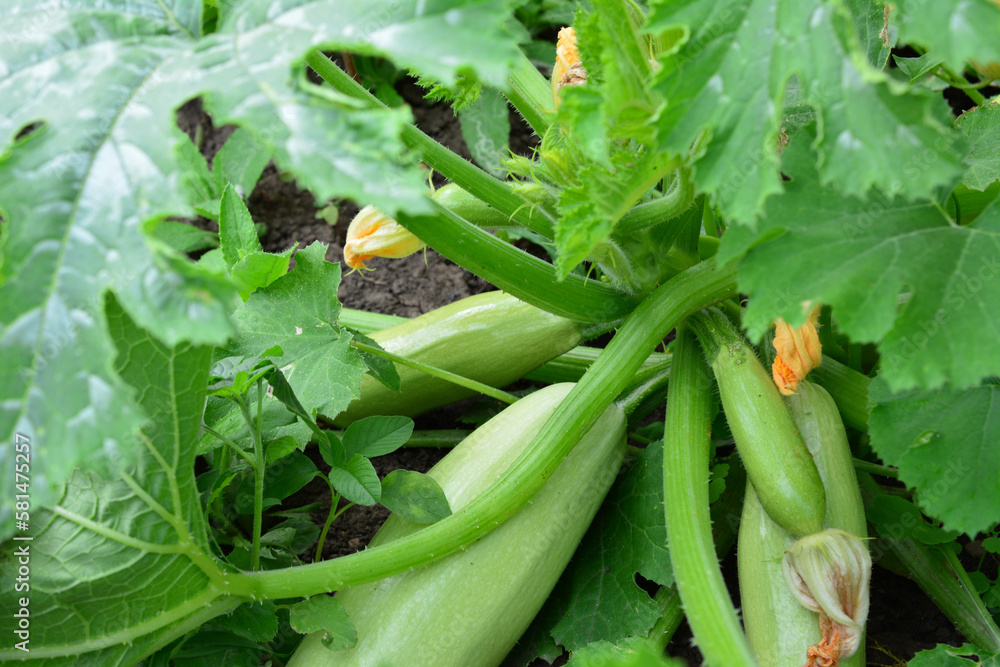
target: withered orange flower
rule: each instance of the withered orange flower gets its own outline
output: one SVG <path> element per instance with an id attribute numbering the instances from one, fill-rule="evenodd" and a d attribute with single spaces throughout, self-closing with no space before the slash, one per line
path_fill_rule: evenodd
<path id="1" fill-rule="evenodd" d="M 560 89 L 565 86 L 581 85 L 586 82 L 587 73 L 582 64 L 576 42 L 575 30 L 571 27 L 565 27 L 559 31 L 557 44 L 556 57 L 551 80 L 554 104 L 557 109 L 560 102 Z"/>
<path id="2" fill-rule="evenodd" d="M 822 350 L 816 327 L 819 311 L 819 305 L 812 310 L 806 322 L 799 329 L 794 329 L 779 317 L 775 324 L 775 337 L 773 343 L 776 353 L 772 368 L 772 378 L 783 395 L 793 395 L 810 370 L 821 364 L 822 358 Z"/>
<path id="3" fill-rule="evenodd" d="M 362 208 L 349 225 L 344 251 L 345 263 L 351 268 L 357 270 L 367 268 L 364 263 L 373 257 L 400 258 L 413 254 L 426 246 L 420 239 L 406 229 L 395 220 L 387 216 L 371 205 Z"/>

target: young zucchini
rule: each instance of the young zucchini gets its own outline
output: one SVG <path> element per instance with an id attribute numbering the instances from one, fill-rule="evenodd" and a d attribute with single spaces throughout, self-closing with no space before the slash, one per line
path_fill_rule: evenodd
<path id="1" fill-rule="evenodd" d="M 779 392 L 753 351 L 721 312 L 714 309 L 692 316 L 691 321 L 715 374 L 725 415 L 749 479 L 761 504 L 774 521 L 795 535 L 807 535 L 821 530 L 826 504 L 823 485 L 815 464 Z"/>
<path id="2" fill-rule="evenodd" d="M 796 538 L 777 524 L 762 507 L 752 486 L 748 484 L 739 534 L 738 560 L 741 601 L 747 637 L 762 667 L 801 667 L 806 660 L 807 650 L 821 640 L 818 614 L 803 608 L 789 589 L 782 572 L 782 557 L 796 542 Z M 840 529 L 861 537 L 867 536 L 864 510 L 843 423 L 832 399 L 824 389 L 808 382 L 801 382 L 796 394 L 785 399 L 813 457 L 826 489 L 827 501 L 823 527 Z M 843 667 L 862 667 L 865 663 L 863 640 L 855 654 L 838 662 Z"/>
<path id="3" fill-rule="evenodd" d="M 495 291 L 469 297 L 369 336 L 391 353 L 425 363 L 495 387 L 501 387 L 514 381 L 546 362 L 574 348 L 582 340 L 580 324 L 540 310 L 503 292 Z M 397 365 L 401 381 L 400 392 L 391 391 L 369 375 L 362 377 L 361 396 L 333 421 L 336 426 L 344 427 L 361 418 L 377 414 L 415 416 L 427 410 L 474 395 L 473 391 L 410 368 Z"/>
<path id="4" fill-rule="evenodd" d="M 342 666 L 450 667 L 497 666 L 528 626 L 556 582 L 601 503 L 623 460 L 625 445 L 625 418 L 615 405 L 609 407 L 532 500 L 508 521 L 468 548 L 426 566 L 373 583 L 339 591 L 336 596 L 342 602 L 358 631 L 358 643 L 354 648 L 333 653 L 324 647 L 317 633 L 306 638 L 289 663 L 289 667 Z M 549 386 L 515 403 L 475 431 L 428 473 L 440 483 L 454 511 L 460 509 L 481 493 L 520 455 L 573 386 L 569 384 Z M 418 530 L 420 526 L 392 515 L 372 540 L 371 545 L 385 544 Z"/>

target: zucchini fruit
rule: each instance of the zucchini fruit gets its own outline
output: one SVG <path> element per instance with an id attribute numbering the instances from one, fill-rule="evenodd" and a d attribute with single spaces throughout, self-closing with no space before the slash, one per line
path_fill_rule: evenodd
<path id="1" fill-rule="evenodd" d="M 823 484 L 815 463 L 775 385 L 752 349 L 722 313 L 713 308 L 690 318 L 714 371 L 724 412 L 749 480 L 755 489 L 756 497 L 772 519 L 789 532 L 799 536 L 812 534 L 821 530 L 826 506 Z"/>
<path id="2" fill-rule="evenodd" d="M 801 606 L 787 586 L 782 570 L 782 560 L 785 553 L 796 541 L 795 537 L 776 523 L 762 507 L 752 485 L 748 483 L 739 535 L 738 562 L 741 600 L 747 637 L 762 667 L 801 667 L 805 661 L 807 649 L 821 640 L 818 615 Z M 868 535 L 863 505 L 844 426 L 833 400 L 823 388 L 809 382 L 801 382 L 796 394 L 785 398 L 797 426 L 803 436 L 826 488 L 826 509 L 822 527 L 840 529 L 861 537 Z M 842 667 L 861 667 L 866 663 L 863 640 L 856 654 L 839 662 Z"/>
<path id="3" fill-rule="evenodd" d="M 343 604 L 358 631 L 358 643 L 354 648 L 333 653 L 322 645 L 319 632 L 307 637 L 288 663 L 290 667 L 386 665 L 400 667 L 491 667 L 499 664 L 521 636 L 549 594 L 603 500 L 623 461 L 625 446 L 625 420 L 621 410 L 612 404 L 560 465 L 534 498 L 510 519 L 476 543 L 428 565 L 380 581 L 339 591 L 336 596 Z M 488 488 L 529 444 L 574 385 L 564 384 L 549 386 L 518 401 L 471 434 L 428 473 L 441 485 L 454 511 L 461 509 Z M 419 530 L 420 526 L 393 514 L 374 537 L 370 546 L 385 544 Z"/>
<path id="4" fill-rule="evenodd" d="M 580 324 L 544 311 L 503 292 L 495 291 L 468 297 L 387 329 L 369 335 L 388 352 L 449 371 L 495 387 L 501 387 L 515 381 L 544 363 L 574 348 L 582 339 Z M 401 381 L 399 391 L 394 393 L 368 374 L 362 378 L 360 398 L 355 400 L 332 423 L 343 428 L 361 418 L 373 415 L 400 415 L 412 417 L 430 409 L 472 396 L 476 392 L 410 368 L 397 366 Z"/>

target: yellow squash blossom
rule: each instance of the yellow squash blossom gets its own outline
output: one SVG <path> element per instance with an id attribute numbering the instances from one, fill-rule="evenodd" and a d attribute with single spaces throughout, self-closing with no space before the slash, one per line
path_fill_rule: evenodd
<path id="1" fill-rule="evenodd" d="M 822 358 L 822 350 L 816 327 L 819 311 L 818 305 L 803 325 L 795 330 L 779 317 L 775 324 L 775 337 L 773 342 L 776 352 L 776 356 L 772 366 L 772 376 L 780 392 L 785 395 L 793 395 L 810 370 L 821 364 Z"/>
<path id="2" fill-rule="evenodd" d="M 362 209 L 349 224 L 344 252 L 345 263 L 354 270 L 367 268 L 364 263 L 373 257 L 400 258 L 410 255 L 424 248 L 426 244 L 402 226 L 395 220 L 387 216 L 374 207 L 369 205 Z"/>
<path id="3" fill-rule="evenodd" d="M 576 42 L 575 30 L 571 27 L 565 27 L 558 32 L 557 55 L 553 70 L 551 83 L 555 108 L 559 106 L 560 96 L 559 92 L 562 87 L 580 85 L 586 82 L 587 73 L 582 64 Z"/>

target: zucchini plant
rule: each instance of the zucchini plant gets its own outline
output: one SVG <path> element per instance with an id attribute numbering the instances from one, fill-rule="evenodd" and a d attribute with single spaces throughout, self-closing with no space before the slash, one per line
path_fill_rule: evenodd
<path id="1" fill-rule="evenodd" d="M 445 654 L 416 634 L 389 642 L 375 627 L 467 623 L 454 664 L 521 664 L 570 652 L 570 665 L 670 663 L 663 651 L 685 614 L 705 662 L 714 665 L 863 663 L 868 558 L 911 574 L 971 643 L 914 657 L 912 664 L 977 655 L 983 664 L 999 651 L 1000 456 L 995 444 L 1000 318 L 1000 84 L 1000 4 L 994 0 L 798 0 L 518 0 L 104 0 L 7 0 L 0 9 L 0 604 L 0 662 L 102 665 L 406 660 L 424 650 L 427 664 L 446 664 Z M 391 257 L 435 251 L 499 288 L 403 322 L 340 308 L 341 267 L 323 242 L 265 252 L 261 214 L 246 205 L 268 163 L 330 211 L 346 199 L 362 210 L 344 249 L 348 267 L 393 276 Z M 479 393 L 506 412 L 465 439 L 484 442 L 500 422 L 518 448 L 474 455 L 469 470 L 377 472 L 378 459 L 407 444 L 424 411 Z M 391 84 L 415 76 L 427 100 L 452 105 L 474 163 L 425 133 Z M 379 504 L 394 515 L 370 548 L 333 559 L 324 548 L 337 520 L 354 506 Z M 197 98 L 214 124 L 237 127 L 211 161 L 177 128 L 176 109 Z M 740 600 L 729 599 L 719 566 L 740 518 Z M 506 149 L 511 112 L 537 137 L 536 148 L 517 155 Z M 513 544 L 552 543 L 558 558 L 512 563 Z M 619 464 L 623 428 L 633 444 L 606 501 L 597 508 Z M 508 619 L 503 609 L 526 586 L 537 594 Z M 508 458 L 481 480 L 472 472 L 502 453 Z M 473 556 L 471 578 L 442 583 Z M 454 599 L 465 585 L 497 591 Z M 425 580 L 436 598 L 411 595 Z M 778 353 L 771 377 L 759 361 Z M 446 462 L 479 448 L 460 444 Z M 615 443 L 598 457 L 585 446 Z"/>

